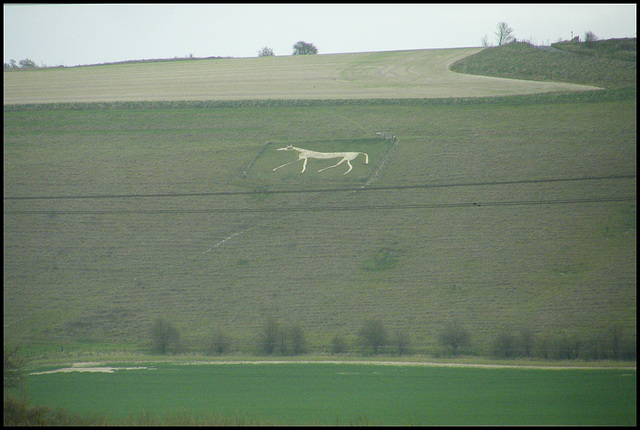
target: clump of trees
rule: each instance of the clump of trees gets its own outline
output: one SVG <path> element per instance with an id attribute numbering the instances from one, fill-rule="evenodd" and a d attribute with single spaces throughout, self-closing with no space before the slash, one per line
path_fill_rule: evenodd
<path id="1" fill-rule="evenodd" d="M 18 345 L 4 349 L 3 386 L 5 390 L 18 389 L 18 390 L 22 389 L 24 381 L 24 375 L 23 366 L 27 360 L 20 353 Z"/>
<path id="2" fill-rule="evenodd" d="M 279 355 L 298 355 L 306 352 L 306 340 L 302 329 L 299 325 L 287 326 L 281 326 L 274 318 L 268 318 L 259 337 L 258 351 L 266 355 L 278 354 Z"/>
<path id="3" fill-rule="evenodd" d="M 270 48 L 265 46 L 258 51 L 258 56 L 261 57 L 270 56 L 274 56 L 274 53 L 273 49 Z"/>
<path id="4" fill-rule="evenodd" d="M 386 352 L 401 355 L 410 353 L 410 339 L 407 333 L 401 330 L 396 330 L 391 337 L 380 319 L 366 321 L 360 331 L 358 332 L 359 340 L 363 353 L 376 355 Z"/>
<path id="5" fill-rule="evenodd" d="M 24 382 L 25 377 L 23 367 L 26 362 L 26 358 L 22 355 L 19 346 L 5 348 L 4 353 L 3 384 L 3 424 L 6 426 L 13 426 L 17 425 L 24 426 L 49 425 L 52 423 L 51 414 L 51 409 L 44 406 L 30 406 L 29 397 L 25 391 Z"/>
<path id="6" fill-rule="evenodd" d="M 597 40 L 598 40 L 598 37 L 591 31 L 587 31 L 585 34 L 585 44 L 588 48 L 592 48 Z"/>
<path id="7" fill-rule="evenodd" d="M 312 43 L 308 43 L 303 41 L 299 41 L 293 45 L 293 55 L 308 55 L 317 54 L 318 50 Z"/>
<path id="8" fill-rule="evenodd" d="M 4 63 L 4 69 L 32 69 L 40 67 L 32 60 L 28 58 L 20 60 L 16 65 L 16 61 L 14 59 L 10 59 L 8 63 Z"/>
<path id="9" fill-rule="evenodd" d="M 496 358 L 510 358 L 527 357 L 556 360 L 571 359 L 598 360 L 606 359 L 611 360 L 636 360 L 636 345 L 635 340 L 625 335 L 621 326 L 616 325 L 585 337 L 563 333 L 535 335 L 531 328 L 523 327 L 514 332 L 507 329 L 501 330 L 494 339 L 490 354 Z"/>
<path id="10" fill-rule="evenodd" d="M 447 349 L 447 352 L 454 356 L 459 353 L 460 349 L 470 345 L 470 335 L 466 329 L 457 322 L 455 321 L 447 324 L 438 335 L 438 339 L 440 344 Z"/>

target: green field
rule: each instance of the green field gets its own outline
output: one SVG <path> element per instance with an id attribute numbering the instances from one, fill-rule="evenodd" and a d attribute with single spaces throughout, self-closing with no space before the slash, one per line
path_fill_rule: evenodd
<path id="1" fill-rule="evenodd" d="M 150 423 L 165 418 L 172 422 L 203 422 L 207 417 L 244 417 L 244 423 L 305 425 L 636 425 L 636 371 L 623 369 L 569 370 L 449 368 L 410 366 L 335 364 L 218 364 L 184 365 L 164 363 L 121 364 L 117 366 L 142 366 L 148 369 L 117 370 L 113 373 L 56 373 L 29 376 L 28 382 L 37 403 L 62 408 L 80 415 L 110 416 L 113 422 L 146 416 Z"/>

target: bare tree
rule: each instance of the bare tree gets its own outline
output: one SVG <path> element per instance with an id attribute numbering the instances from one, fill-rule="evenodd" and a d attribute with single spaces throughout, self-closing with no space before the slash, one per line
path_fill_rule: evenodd
<path id="1" fill-rule="evenodd" d="M 489 47 L 490 45 L 490 43 L 487 35 L 486 34 L 482 37 L 481 42 L 481 46 L 484 47 Z"/>
<path id="2" fill-rule="evenodd" d="M 594 44 L 598 39 L 598 37 L 591 31 L 587 31 L 585 34 L 585 43 L 588 48 L 592 48 Z"/>
<path id="3" fill-rule="evenodd" d="M 505 22 L 499 22 L 496 33 L 498 45 L 499 46 L 509 43 L 515 39 L 513 35 L 513 29 Z"/>

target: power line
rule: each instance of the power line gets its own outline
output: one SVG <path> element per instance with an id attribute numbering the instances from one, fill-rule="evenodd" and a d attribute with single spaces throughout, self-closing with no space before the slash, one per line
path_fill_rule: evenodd
<path id="1" fill-rule="evenodd" d="M 577 199 L 533 200 L 486 202 L 456 203 L 412 204 L 363 205 L 359 206 L 334 206 L 302 207 L 246 208 L 174 209 L 107 210 L 27 210 L 5 211 L 3 215 L 36 215 L 40 214 L 55 215 L 87 215 L 110 214 L 203 214 L 226 213 L 263 213 L 286 212 L 315 212 L 348 211 L 400 210 L 454 208 L 516 206 L 574 204 L 635 201 L 637 197 L 633 197 L 609 197 Z"/>
<path id="2" fill-rule="evenodd" d="M 310 189 L 275 190 L 239 191 L 196 192 L 182 193 L 124 194 L 84 195 L 30 196 L 2 197 L 6 200 L 49 200 L 72 199 L 120 199 L 143 198 L 164 198 L 220 196 L 282 194 L 320 193 L 341 192 L 354 192 L 417 189 L 463 187 L 510 185 L 562 182 L 591 181 L 619 179 L 635 179 L 637 175 L 615 175 L 596 177 L 562 178 L 538 179 L 532 179 L 505 181 L 471 182 L 461 183 L 427 184 L 402 185 L 369 187 L 330 188 Z"/>

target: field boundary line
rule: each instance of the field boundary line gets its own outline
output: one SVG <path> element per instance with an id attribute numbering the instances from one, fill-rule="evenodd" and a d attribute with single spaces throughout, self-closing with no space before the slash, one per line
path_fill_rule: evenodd
<path id="1" fill-rule="evenodd" d="M 501 181 L 467 182 L 458 183 L 428 184 L 398 185 L 362 188 L 331 188 L 280 190 L 242 191 L 232 191 L 177 193 L 134 194 L 74 195 L 47 196 L 3 196 L 3 200 L 45 200 L 68 199 L 100 199 L 123 198 L 162 198 L 185 197 L 228 196 L 262 194 L 286 194 L 357 191 L 379 191 L 413 189 L 485 186 L 513 185 L 543 183 L 588 181 L 626 179 L 636 179 L 636 174 L 627 174 L 625 175 L 614 175 L 595 177 L 558 178 L 536 179 L 529 179 Z"/>
<path id="2" fill-rule="evenodd" d="M 290 207 L 276 207 L 260 209 L 252 208 L 190 209 L 168 209 L 112 210 L 108 209 L 102 210 L 24 210 L 4 211 L 3 215 L 98 215 L 121 214 L 136 214 L 147 215 L 172 213 L 173 214 L 203 214 L 226 213 L 273 213 L 357 211 L 392 210 L 447 209 L 477 207 L 497 207 L 543 205 L 578 204 L 637 201 L 635 195 L 626 197 L 598 197 L 579 199 L 527 200 L 511 201 L 443 203 L 419 204 L 399 204 L 350 206 Z"/>
<path id="3" fill-rule="evenodd" d="M 607 369 L 636 370 L 636 367 L 628 366 L 614 367 L 592 366 L 575 366 L 531 365 L 505 364 L 456 363 L 446 362 L 392 361 L 340 360 L 302 360 L 298 361 L 290 360 L 239 360 L 215 361 L 210 361 L 173 362 L 172 364 L 181 365 L 235 365 L 252 364 L 256 365 L 265 364 L 326 364 L 343 365 L 347 364 L 362 365 L 397 366 L 431 367 L 472 368 L 499 369 L 529 369 L 552 370 L 600 370 Z"/>

